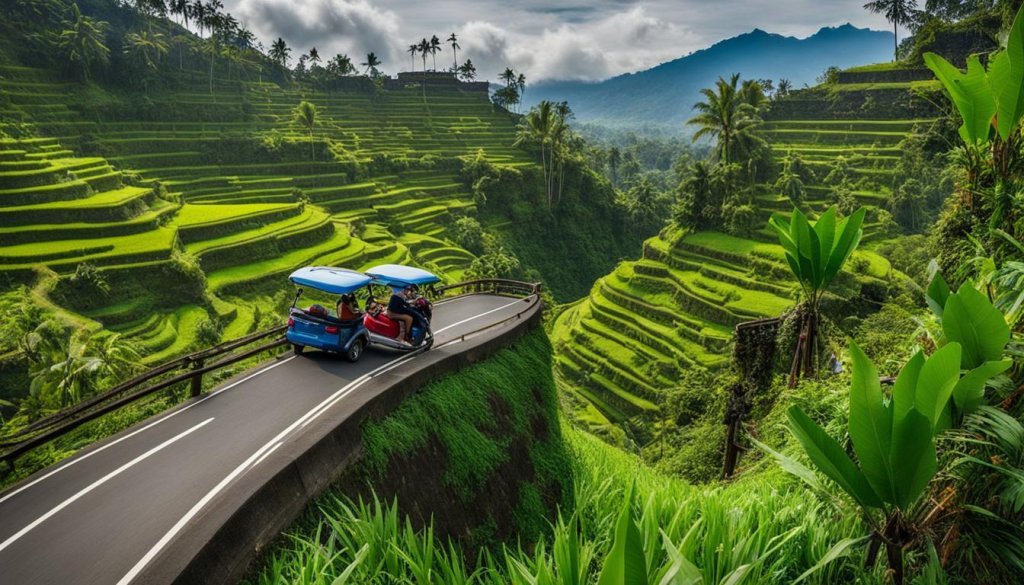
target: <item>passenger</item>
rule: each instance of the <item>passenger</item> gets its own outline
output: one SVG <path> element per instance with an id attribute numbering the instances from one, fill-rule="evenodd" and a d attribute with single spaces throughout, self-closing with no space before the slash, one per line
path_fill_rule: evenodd
<path id="1" fill-rule="evenodd" d="M 411 308 L 407 300 L 408 296 L 412 293 L 412 285 L 408 285 L 403 288 L 394 287 L 387 306 L 386 315 L 391 319 L 399 323 L 399 340 L 407 343 L 411 343 L 411 331 L 414 320 Z"/>
<path id="2" fill-rule="evenodd" d="M 361 317 L 361 312 L 354 294 L 346 294 L 341 296 L 336 308 L 338 318 L 343 321 L 355 320 Z"/>

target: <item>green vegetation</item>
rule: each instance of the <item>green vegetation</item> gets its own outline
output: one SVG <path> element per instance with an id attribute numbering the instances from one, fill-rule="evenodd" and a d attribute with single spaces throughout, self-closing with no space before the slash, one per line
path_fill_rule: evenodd
<path id="1" fill-rule="evenodd" d="M 530 145 L 514 146 L 518 117 L 490 103 L 485 89 L 440 72 L 427 88 L 380 75 L 376 56 L 364 63 L 372 78 L 356 76 L 352 61 L 342 54 L 322 65 L 315 49 L 299 57 L 295 70 L 286 67 L 290 50 L 281 40 L 266 58 L 256 50 L 253 35 L 217 6 L 195 3 L 195 9 L 85 0 L 76 4 L 45 2 L 5 7 L 0 62 L 0 287 L 33 286 L 44 300 L 83 317 L 90 328 L 119 332 L 149 363 L 198 347 L 197 323 L 213 322 L 212 330 L 241 335 L 272 324 L 286 302 L 287 273 L 304 264 L 323 263 L 359 268 L 386 261 L 422 264 L 452 282 L 468 276 L 501 276 L 544 281 L 554 298 L 565 300 L 578 295 L 656 226 L 621 222 L 616 192 L 564 143 L 548 161 Z M 44 32 L 75 24 L 79 72 L 62 72 L 58 43 Z M 477 221 L 482 244 L 469 250 L 460 243 L 455 226 L 459 220 Z M 7 344 L 0 352 L 15 351 L 3 373 L 18 388 L 29 363 Z M 72 279 L 82 266 L 92 266 L 106 285 L 100 291 Z M 606 236 L 590 245 L 570 248 L 569 243 L 596 232 Z M 106 69 L 99 48 L 122 47 L 108 55 Z M 525 90 L 525 78 L 514 76 L 518 93 Z M 561 258 L 575 258 L 567 270 Z M 38 276 L 56 271 L 56 280 Z"/>

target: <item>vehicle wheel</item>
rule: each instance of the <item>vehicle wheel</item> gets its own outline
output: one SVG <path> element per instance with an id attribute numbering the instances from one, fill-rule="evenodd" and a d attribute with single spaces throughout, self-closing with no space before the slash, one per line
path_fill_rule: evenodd
<path id="1" fill-rule="evenodd" d="M 362 354 L 363 347 L 365 342 L 361 339 L 354 342 L 350 347 L 346 354 L 347 360 L 351 362 L 357 362 L 360 358 Z"/>
<path id="2" fill-rule="evenodd" d="M 300 355 L 303 353 L 304 349 L 305 346 L 297 344 L 293 344 L 293 351 L 295 355 Z"/>

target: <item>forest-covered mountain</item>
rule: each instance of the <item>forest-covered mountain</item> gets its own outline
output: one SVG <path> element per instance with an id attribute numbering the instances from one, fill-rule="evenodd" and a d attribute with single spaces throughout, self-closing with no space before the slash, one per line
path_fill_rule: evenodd
<path id="1" fill-rule="evenodd" d="M 892 33 L 859 28 L 846 24 L 835 28 L 827 27 L 804 39 L 769 33 L 759 29 L 719 42 L 708 48 L 641 72 L 625 74 L 597 83 L 574 81 L 540 83 L 529 88 L 524 97 L 531 105 L 543 100 L 568 101 L 579 120 L 613 126 L 662 125 L 677 125 L 689 116 L 692 104 L 698 101 L 700 89 L 711 85 L 719 75 L 738 73 L 745 78 L 780 80 L 788 79 L 794 89 L 813 83 L 830 66 L 845 68 L 869 62 L 891 60 L 893 41 Z"/>

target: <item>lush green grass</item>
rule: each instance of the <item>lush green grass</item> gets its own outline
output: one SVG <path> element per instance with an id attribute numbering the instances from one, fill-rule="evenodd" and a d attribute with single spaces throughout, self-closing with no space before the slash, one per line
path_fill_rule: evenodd
<path id="1" fill-rule="evenodd" d="M 642 559 L 651 575 L 660 574 L 671 564 L 669 546 L 692 565 L 694 574 L 704 583 L 790 583 L 807 571 L 807 583 L 832 583 L 876 579 L 860 569 L 860 559 L 841 555 L 816 567 L 833 545 L 864 530 L 856 514 L 845 514 L 809 497 L 806 491 L 777 473 L 767 473 L 720 488 L 699 489 L 654 472 L 636 458 L 620 452 L 583 433 L 567 429 L 575 460 L 574 488 L 576 508 L 562 509 L 547 538 L 538 547 L 506 547 L 503 552 L 474 559 L 458 548 L 446 546 L 429 528 L 420 532 L 406 526 L 399 509 L 377 501 L 355 505 L 339 494 L 329 494 L 320 500 L 316 513 L 287 536 L 249 583 L 330 583 L 346 572 L 350 583 L 425 582 L 445 584 L 585 585 L 596 583 L 604 561 L 611 553 L 624 504 L 631 510 L 643 550 Z M 425 567 L 430 567 L 430 580 L 425 581 Z"/>

